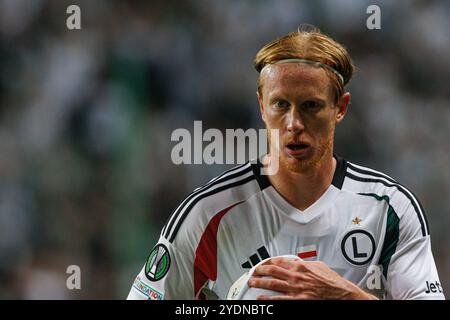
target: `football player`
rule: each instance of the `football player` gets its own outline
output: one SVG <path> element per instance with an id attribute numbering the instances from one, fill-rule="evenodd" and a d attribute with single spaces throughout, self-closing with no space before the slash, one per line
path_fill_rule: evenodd
<path id="1" fill-rule="evenodd" d="M 150 252 L 148 259 L 132 285 L 128 299 L 226 299 L 232 285 L 254 266 L 258 264 L 247 281 L 248 288 L 257 288 L 277 293 L 270 295 L 257 295 L 259 299 L 444 299 L 431 249 L 430 234 L 423 208 L 412 192 L 392 178 L 381 172 L 347 161 L 334 153 L 334 129 L 345 118 L 351 96 L 345 89 L 352 76 L 354 68 L 350 55 L 342 45 L 317 29 L 292 32 L 267 44 L 257 53 L 254 65 L 259 74 L 257 96 L 262 118 L 268 130 L 279 129 L 278 142 L 269 141 L 269 153 L 262 158 L 231 169 L 190 194 L 174 211 L 163 228 L 158 242 Z M 275 162 L 279 163 L 278 170 L 267 176 Z M 295 255 L 302 259 L 289 259 L 285 257 L 269 258 L 284 255 Z"/>

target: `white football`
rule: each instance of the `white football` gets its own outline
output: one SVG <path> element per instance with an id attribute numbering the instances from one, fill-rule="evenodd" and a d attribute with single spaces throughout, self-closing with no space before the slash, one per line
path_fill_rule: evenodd
<path id="1" fill-rule="evenodd" d="M 258 266 L 275 257 L 270 257 L 264 260 L 263 260 L 256 265 L 247 272 L 237 279 L 230 288 L 227 296 L 227 300 L 256 300 L 257 296 L 262 295 L 270 295 L 268 296 L 280 295 L 279 292 L 258 288 L 251 288 L 248 286 L 248 282 L 254 271 Z M 276 257 L 281 257 L 285 258 L 299 260 L 303 260 L 295 255 L 282 255 Z"/>

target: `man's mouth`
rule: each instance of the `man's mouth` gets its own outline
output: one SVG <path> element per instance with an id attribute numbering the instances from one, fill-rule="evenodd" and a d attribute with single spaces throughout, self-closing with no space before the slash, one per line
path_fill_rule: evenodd
<path id="1" fill-rule="evenodd" d="M 288 145 L 287 143 L 287 148 L 293 151 L 301 150 L 305 149 L 310 146 L 309 145 L 305 143 L 289 143 Z"/>
<path id="2" fill-rule="evenodd" d="M 306 143 L 300 142 L 291 142 L 285 145 L 285 152 L 292 157 L 301 158 L 307 155 L 310 145 Z"/>

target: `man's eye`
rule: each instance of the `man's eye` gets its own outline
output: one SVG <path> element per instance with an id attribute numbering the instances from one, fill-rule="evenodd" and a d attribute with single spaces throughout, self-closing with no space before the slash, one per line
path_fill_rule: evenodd
<path id="1" fill-rule="evenodd" d="M 304 109 L 311 110 L 317 109 L 321 106 L 318 102 L 314 101 L 307 101 L 302 104 L 302 105 Z"/>
<path id="2" fill-rule="evenodd" d="M 285 108 L 289 105 L 288 104 L 286 101 L 278 100 L 277 102 L 276 100 L 275 106 L 278 108 Z"/>

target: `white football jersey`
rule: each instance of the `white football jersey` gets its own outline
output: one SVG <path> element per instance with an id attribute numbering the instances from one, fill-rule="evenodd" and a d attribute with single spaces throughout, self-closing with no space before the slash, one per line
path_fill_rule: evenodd
<path id="1" fill-rule="evenodd" d="M 321 260 L 339 274 L 370 293 L 386 299 L 444 299 L 431 248 L 429 231 L 423 209 L 414 195 L 407 189 L 385 174 L 353 164 L 335 155 L 337 165 L 332 183 L 325 193 L 312 205 L 303 211 L 298 210 L 283 198 L 271 185 L 267 177 L 262 173 L 262 163 L 248 163 L 229 170 L 193 192 L 182 202 L 169 218 L 161 233 L 159 241 L 151 251 L 144 266 L 133 283 L 128 299 L 226 299 L 231 286 L 244 274 L 261 261 L 270 257 L 285 255 L 294 255 L 306 260 Z"/>

